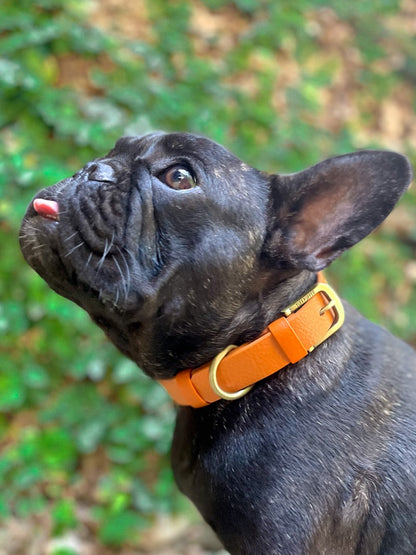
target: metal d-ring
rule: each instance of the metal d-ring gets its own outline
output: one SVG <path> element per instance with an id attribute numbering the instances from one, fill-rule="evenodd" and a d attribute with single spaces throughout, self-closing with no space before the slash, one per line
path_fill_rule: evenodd
<path id="1" fill-rule="evenodd" d="M 229 345 L 215 357 L 212 361 L 210 365 L 209 372 L 209 382 L 212 389 L 220 398 L 230 401 L 235 400 L 240 398 L 246 394 L 252 389 L 252 385 L 240 390 L 233 392 L 228 392 L 224 390 L 219 386 L 217 378 L 217 370 L 219 365 L 222 360 L 229 352 L 238 347 L 235 345 Z"/>

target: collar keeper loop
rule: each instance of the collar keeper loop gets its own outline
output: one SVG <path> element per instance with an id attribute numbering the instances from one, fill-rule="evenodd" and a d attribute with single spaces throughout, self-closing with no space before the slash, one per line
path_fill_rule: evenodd
<path id="1" fill-rule="evenodd" d="M 308 354 L 308 350 L 304 346 L 291 325 L 288 319 L 283 317 L 271 323 L 268 328 L 272 335 L 286 355 L 290 363 L 294 364 L 303 358 Z"/>

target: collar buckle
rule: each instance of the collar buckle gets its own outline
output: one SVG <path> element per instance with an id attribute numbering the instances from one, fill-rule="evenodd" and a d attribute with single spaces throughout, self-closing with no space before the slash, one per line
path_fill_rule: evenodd
<path id="1" fill-rule="evenodd" d="M 285 317 L 288 317 L 295 312 L 305 304 L 313 297 L 318 294 L 321 294 L 326 299 L 328 304 L 321 309 L 319 313 L 321 317 L 327 310 L 332 310 L 334 315 L 334 320 L 331 327 L 320 341 L 309 348 L 309 353 L 319 345 L 325 341 L 339 329 L 343 325 L 345 317 L 345 312 L 341 300 L 331 286 L 326 283 L 319 282 L 310 289 L 307 293 L 284 310 L 282 311 Z"/>

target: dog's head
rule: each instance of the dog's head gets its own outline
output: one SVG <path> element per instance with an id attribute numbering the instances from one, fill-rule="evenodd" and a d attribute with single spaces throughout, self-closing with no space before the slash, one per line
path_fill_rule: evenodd
<path id="1" fill-rule="evenodd" d="M 72 177 L 39 192 L 27 211 L 21 229 L 21 247 L 27 261 L 55 291 L 83 307 L 120 350 L 135 361 L 154 378 L 169 378 L 181 369 L 198 365 L 211 358 L 228 343 L 240 343 L 259 333 L 291 295 L 288 283 L 324 268 L 343 251 L 357 242 L 383 221 L 410 182 L 411 170 L 405 157 L 391 152 L 363 151 L 330 159 L 299 173 L 288 175 L 265 174 L 245 164 L 221 146 L 203 137 L 179 133 L 122 138 L 107 155 L 88 164 Z"/>

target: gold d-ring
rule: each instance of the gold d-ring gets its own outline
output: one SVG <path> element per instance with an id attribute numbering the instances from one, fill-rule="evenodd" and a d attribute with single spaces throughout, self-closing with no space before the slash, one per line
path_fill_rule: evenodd
<path id="1" fill-rule="evenodd" d="M 251 390 L 253 386 L 249 386 L 243 389 L 239 390 L 235 392 L 228 392 L 223 390 L 219 385 L 217 379 L 217 370 L 220 363 L 225 356 L 229 352 L 238 347 L 235 345 L 229 345 L 215 357 L 212 361 L 210 365 L 209 372 L 209 382 L 212 389 L 219 397 L 225 400 L 231 401 L 240 398 L 246 394 Z"/>

